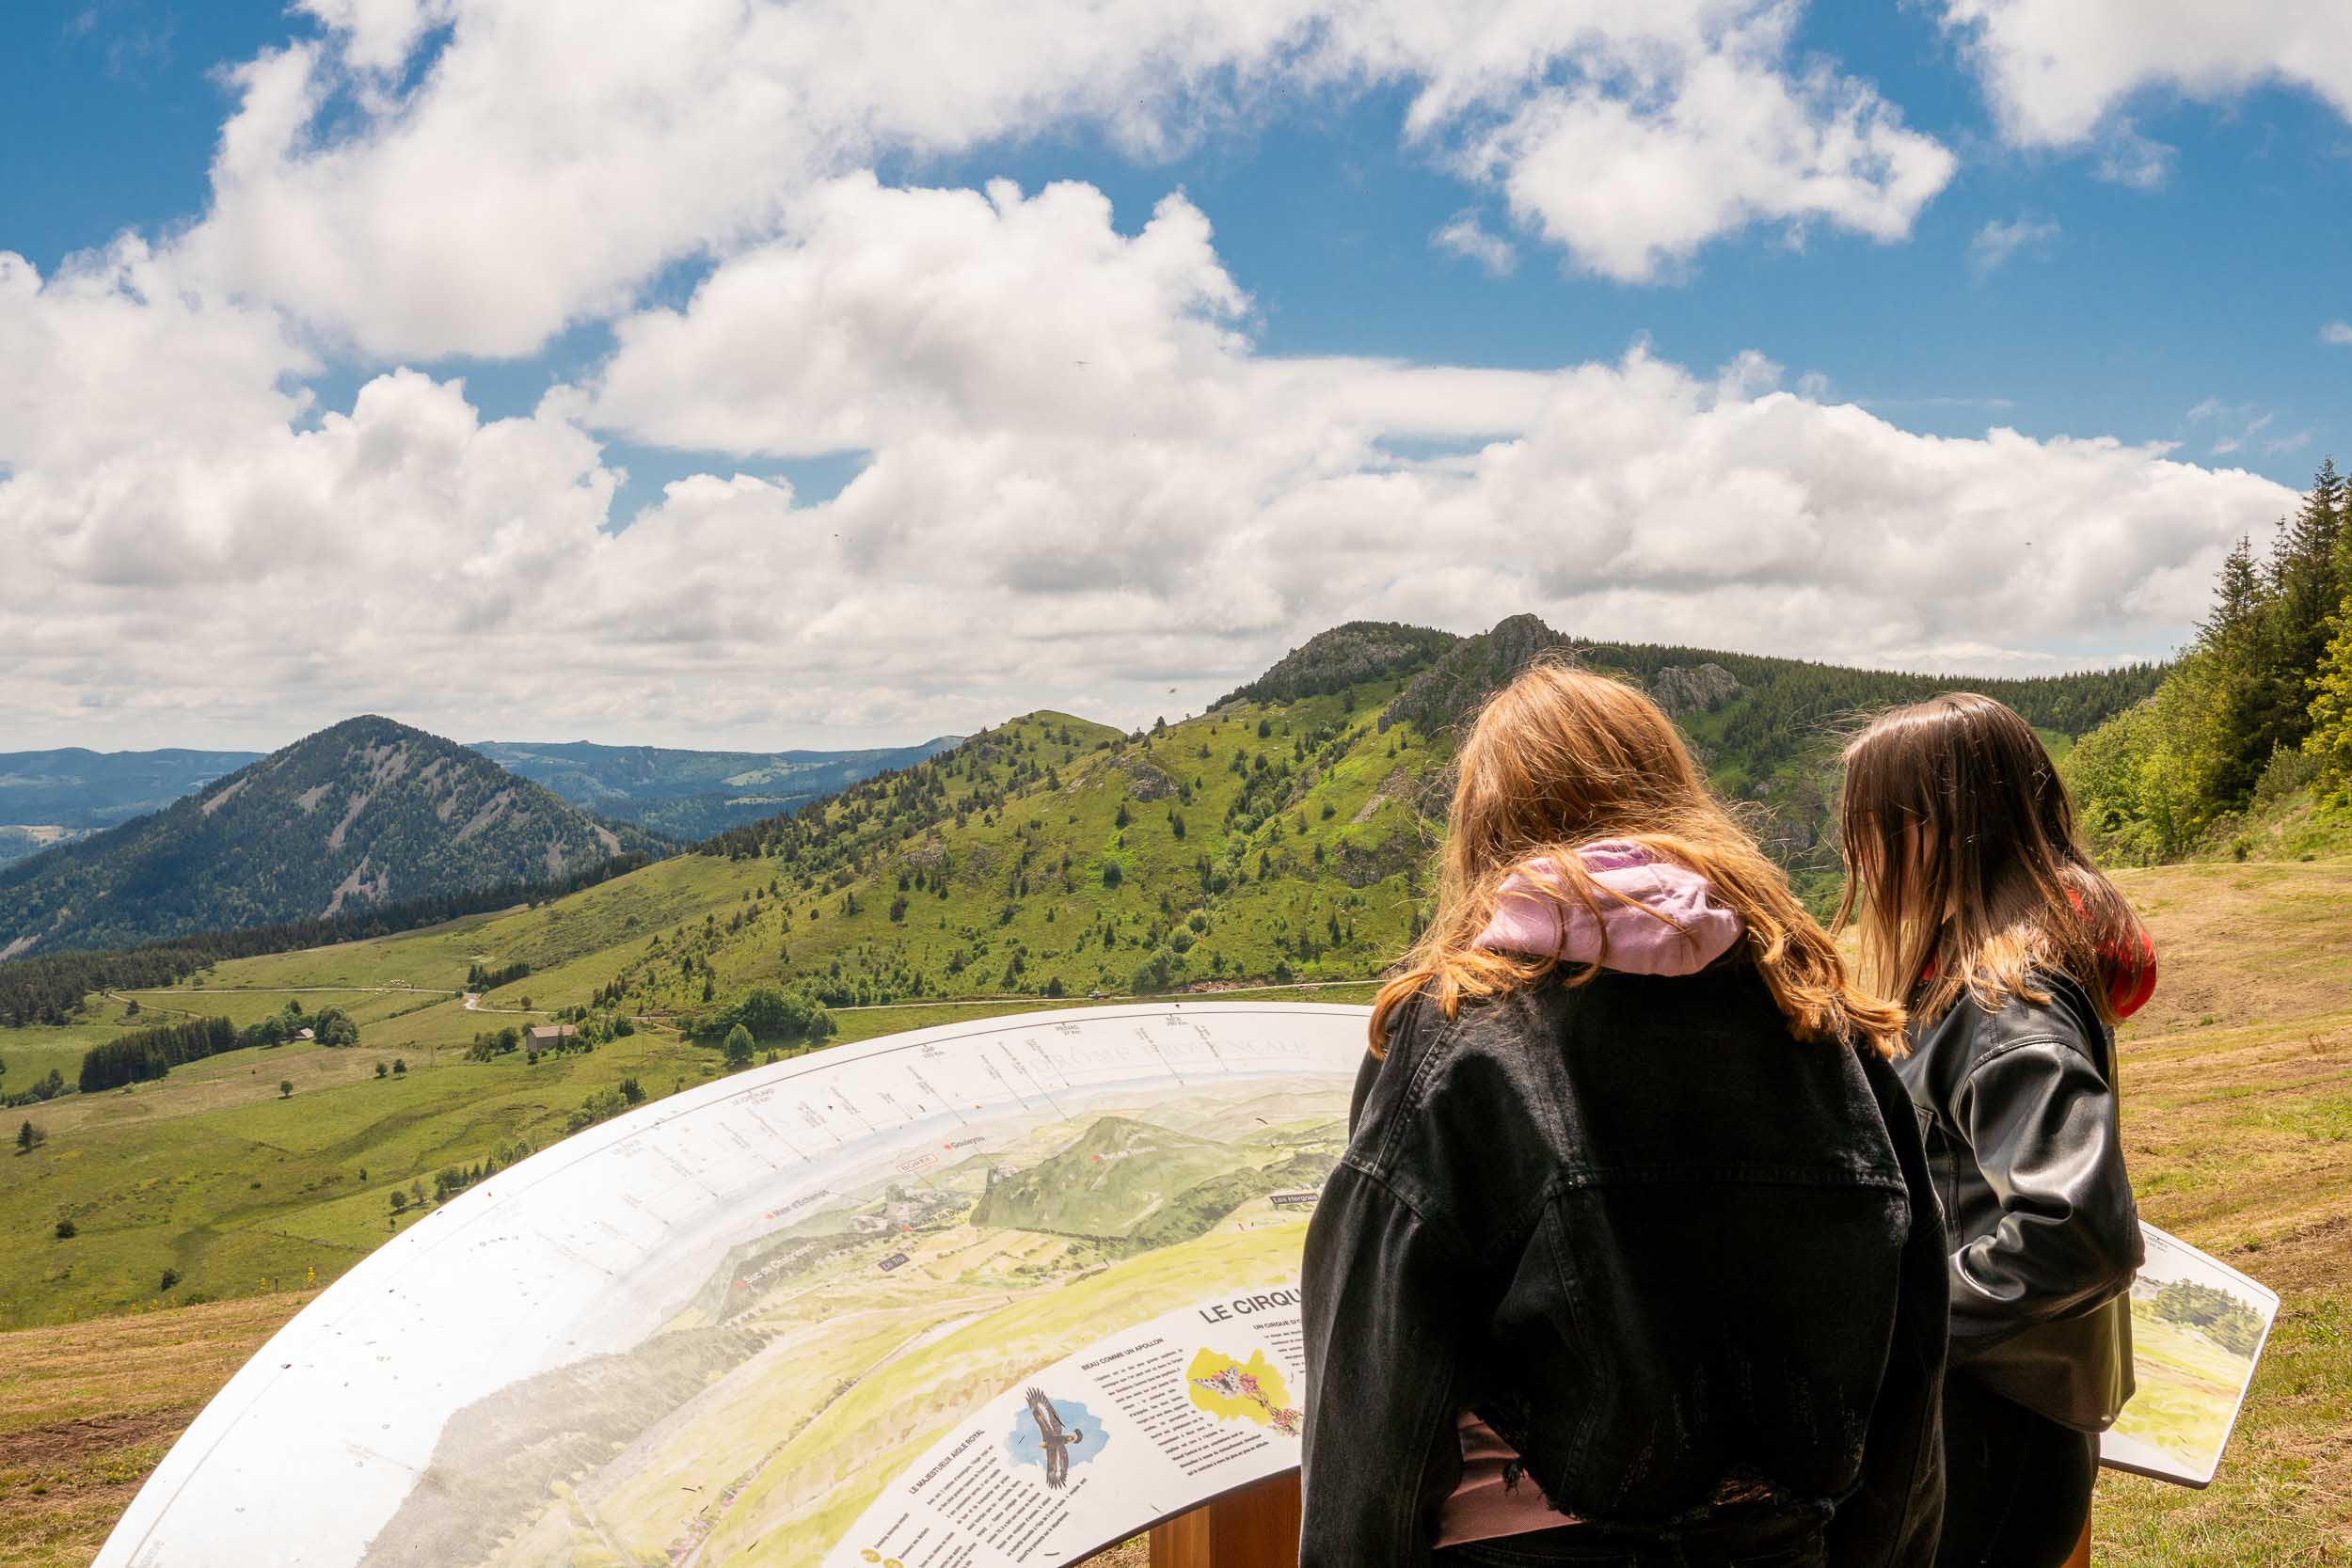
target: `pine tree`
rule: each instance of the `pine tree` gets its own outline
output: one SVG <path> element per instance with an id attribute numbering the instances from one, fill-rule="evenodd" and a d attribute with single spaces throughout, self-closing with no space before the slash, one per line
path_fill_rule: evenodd
<path id="1" fill-rule="evenodd" d="M 2247 749 L 2265 764 L 2274 748 L 2298 746 L 2308 731 L 2311 689 L 2328 642 L 2329 624 L 2344 597 L 2344 584 L 2339 574 L 2342 539 L 2345 531 L 2346 484 L 2330 459 L 2324 462 L 2300 510 L 2281 526 L 2265 574 L 2265 603 L 2260 644 L 2261 683 L 2255 694 L 2254 721 Z"/>
<path id="2" fill-rule="evenodd" d="M 2191 659 L 2205 665 L 2203 689 L 2209 706 L 2201 721 L 2211 729 L 2208 754 L 2215 759 L 2215 775 L 2201 785 L 2218 806 L 2241 802 L 2249 797 L 2278 741 L 2267 720 L 2274 689 L 2266 658 L 2264 635 L 2271 601 L 2249 539 L 2242 537 L 2225 560 L 2217 586 L 2213 614 L 2201 624 Z"/>
<path id="3" fill-rule="evenodd" d="M 2198 625 L 2200 645 L 2217 648 L 2242 645 L 2249 639 L 2261 618 L 2263 607 L 2262 582 L 2249 538 L 2242 537 L 2225 560 L 2216 590 L 2215 610 L 2209 619 Z"/>
<path id="4" fill-rule="evenodd" d="M 2315 760 L 2318 768 L 2312 786 L 2322 804 L 2338 809 L 2352 809 L 2352 593 L 2347 593 L 2333 619 L 2333 635 L 2312 681 L 2312 696 L 2308 711 L 2309 731 L 2303 742 L 2305 752 Z"/>

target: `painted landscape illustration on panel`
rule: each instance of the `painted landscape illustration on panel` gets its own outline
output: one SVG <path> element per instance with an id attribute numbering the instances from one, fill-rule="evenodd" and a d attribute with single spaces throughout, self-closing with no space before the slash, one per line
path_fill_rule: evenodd
<path id="1" fill-rule="evenodd" d="M 948 1428 L 1014 1384 L 1115 1329 L 1186 1304 L 1205 1278 L 1285 1278 L 1295 1271 L 1311 1201 L 1345 1145 L 1345 1084 L 1304 1076 L 1149 1096 L 1127 1092 L 988 1139 L 988 1150 L 893 1157 L 841 1186 L 841 1196 L 733 1250 L 660 1330 L 631 1350 L 578 1362 L 508 1386 L 457 1412 L 443 1433 L 429 1469 L 367 1551 L 365 1568 L 423 1560 L 493 1568 L 580 1568 L 614 1562 L 796 1563 L 820 1558 L 899 1470 Z"/>
<path id="2" fill-rule="evenodd" d="M 2201 1485 L 2213 1476 L 2243 1402 L 2279 1303 L 2265 1289 L 2164 1233 L 2148 1228 L 2148 1259 L 2130 1293 L 2136 1391 L 2116 1424 L 2102 1441 L 2102 1460 L 2110 1465 Z"/>

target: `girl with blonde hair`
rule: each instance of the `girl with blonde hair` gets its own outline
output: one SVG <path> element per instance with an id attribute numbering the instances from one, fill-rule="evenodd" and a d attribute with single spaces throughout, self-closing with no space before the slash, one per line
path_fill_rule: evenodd
<path id="1" fill-rule="evenodd" d="M 1860 991 L 1781 872 L 1706 786 L 1672 722 L 1638 690 L 1583 669 L 1550 663 L 1527 670 L 1486 703 L 1461 746 L 1433 920 L 1377 999 L 1343 1161 L 1328 1180 L 1310 1228 L 1304 1276 L 1308 1353 L 1302 1564 L 1820 1564 L 1925 1565 L 1932 1552 L 1941 1501 L 1936 1408 L 1945 1338 L 1942 1234 L 1911 1108 L 1889 1064 L 1901 1048 L 1902 1008 Z"/>

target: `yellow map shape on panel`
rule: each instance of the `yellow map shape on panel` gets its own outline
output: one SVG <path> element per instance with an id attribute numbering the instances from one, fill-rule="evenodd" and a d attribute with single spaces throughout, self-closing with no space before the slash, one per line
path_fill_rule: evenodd
<path id="1" fill-rule="evenodd" d="M 1265 1360 L 1262 1352 L 1254 1350 L 1246 1363 L 1204 1347 L 1197 1354 L 1186 1373 L 1188 1397 L 1195 1406 L 1221 1419 L 1239 1418 L 1256 1422 L 1290 1436 L 1301 1432 L 1302 1412 L 1287 1405 L 1287 1393 L 1279 1371 Z"/>

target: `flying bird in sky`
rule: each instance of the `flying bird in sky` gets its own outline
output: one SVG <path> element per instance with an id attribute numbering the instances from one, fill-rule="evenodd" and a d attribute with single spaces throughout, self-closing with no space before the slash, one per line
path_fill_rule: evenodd
<path id="1" fill-rule="evenodd" d="M 1083 1440 L 1083 1431 L 1065 1429 L 1057 1410 L 1041 1389 L 1033 1386 L 1025 1391 L 1027 1408 L 1040 1432 L 1040 1441 L 1045 1456 L 1046 1481 L 1049 1487 L 1058 1489 L 1067 1484 L 1069 1466 L 1068 1449 Z"/>

